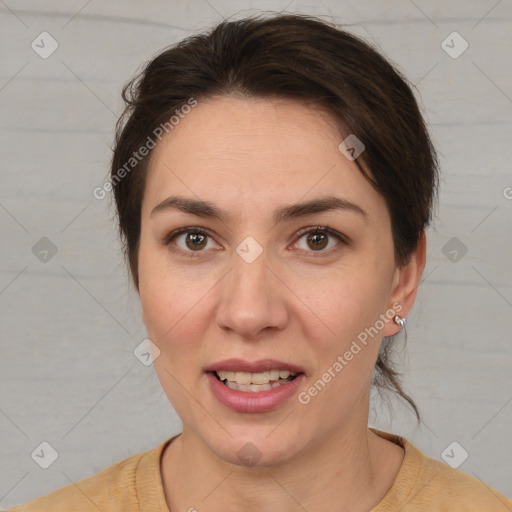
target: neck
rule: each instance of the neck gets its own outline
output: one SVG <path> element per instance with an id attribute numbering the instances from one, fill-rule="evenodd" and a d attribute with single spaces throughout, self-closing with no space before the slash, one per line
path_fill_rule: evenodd
<path id="1" fill-rule="evenodd" d="M 215 455 L 194 433 L 187 429 L 169 445 L 162 458 L 162 477 L 166 499 L 171 512 L 182 510 L 204 512 L 217 512 L 231 510 L 261 511 L 270 507 L 285 512 L 295 512 L 300 509 L 315 512 L 367 511 L 378 504 L 392 485 L 402 462 L 404 453 L 402 448 L 376 435 L 367 428 L 365 423 L 364 428 L 338 429 L 318 442 L 314 441 L 292 459 L 280 465 L 243 467 L 226 462 Z"/>

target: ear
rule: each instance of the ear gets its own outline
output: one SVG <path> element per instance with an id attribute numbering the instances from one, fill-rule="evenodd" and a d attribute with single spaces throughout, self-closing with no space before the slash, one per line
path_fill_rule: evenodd
<path id="1" fill-rule="evenodd" d="M 388 307 L 394 310 L 401 318 L 405 318 L 411 309 L 414 303 L 423 270 L 424 270 L 426 258 L 426 235 L 423 230 L 415 252 L 411 256 L 409 261 L 402 267 L 396 269 L 394 276 Z M 383 336 L 391 336 L 400 332 L 400 326 L 393 322 L 387 322 L 383 331 Z"/>

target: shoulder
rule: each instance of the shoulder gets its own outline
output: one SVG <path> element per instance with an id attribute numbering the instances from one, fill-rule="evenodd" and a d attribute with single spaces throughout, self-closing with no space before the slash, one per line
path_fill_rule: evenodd
<path id="1" fill-rule="evenodd" d="M 138 467 L 144 459 L 154 460 L 161 450 L 163 444 L 149 451 L 130 456 L 85 479 L 70 484 L 62 488 L 22 505 L 9 509 L 9 512 L 68 512 L 73 509 L 82 512 L 98 512 L 98 510 L 128 512 L 139 511 L 136 479 Z"/>
<path id="2" fill-rule="evenodd" d="M 414 498 L 418 502 L 429 500 L 433 504 L 438 506 L 437 510 L 464 511 L 512 511 L 512 501 L 499 492 L 478 479 L 457 469 L 452 468 L 446 464 L 428 457 L 420 453 L 423 460 L 422 470 L 419 476 L 419 485 L 415 490 L 416 494 Z"/>
<path id="3" fill-rule="evenodd" d="M 385 512 L 393 510 L 400 510 L 404 512 L 419 512 L 435 510 L 437 512 L 477 512 L 488 511 L 503 512 L 512 511 L 512 501 L 504 495 L 478 479 L 435 459 L 426 456 L 410 442 L 400 437 L 385 433 L 386 438 L 402 445 L 405 451 L 405 455 L 402 465 L 393 485 L 379 505 L 371 512 Z"/>

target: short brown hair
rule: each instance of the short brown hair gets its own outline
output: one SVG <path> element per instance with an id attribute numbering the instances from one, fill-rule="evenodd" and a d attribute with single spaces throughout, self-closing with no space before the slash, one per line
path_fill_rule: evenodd
<path id="1" fill-rule="evenodd" d="M 366 42 L 332 24 L 305 14 L 278 14 L 271 16 L 258 15 L 235 21 L 223 21 L 207 33 L 191 36 L 164 50 L 147 64 L 123 89 L 122 95 L 126 106 L 116 126 L 116 137 L 111 166 L 111 176 L 118 215 L 120 232 L 134 283 L 138 288 L 138 252 L 141 222 L 141 207 L 150 153 L 119 179 L 119 171 L 141 147 L 158 126 L 165 124 L 173 113 L 191 100 L 238 93 L 248 97 L 283 98 L 312 102 L 330 112 L 347 132 L 356 135 L 366 148 L 355 161 L 363 174 L 384 198 L 390 213 L 396 265 L 403 266 L 417 247 L 421 234 L 430 222 L 438 185 L 438 160 L 416 100 L 408 82 L 392 64 Z M 385 339 L 375 368 L 374 385 L 395 391 L 411 405 L 419 419 L 417 407 L 409 396 L 404 393 L 390 359 L 390 339 Z M 370 169 L 371 177 L 363 167 Z"/>

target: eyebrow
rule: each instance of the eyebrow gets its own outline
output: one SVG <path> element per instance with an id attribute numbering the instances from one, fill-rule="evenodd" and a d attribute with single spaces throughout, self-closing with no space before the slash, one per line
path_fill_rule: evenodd
<path id="1" fill-rule="evenodd" d="M 275 210 L 273 216 L 273 220 L 275 224 L 291 219 L 307 216 L 334 210 L 340 210 L 358 213 L 366 219 L 368 218 L 368 214 L 358 205 L 340 197 L 332 196 L 324 196 L 305 202 L 297 203 L 281 207 Z M 159 212 L 175 210 L 201 217 L 218 219 L 223 222 L 230 217 L 229 213 L 210 202 L 206 201 L 191 199 L 180 196 L 170 196 L 152 209 L 150 217 Z"/>

